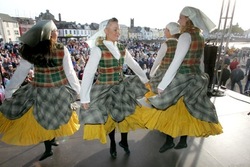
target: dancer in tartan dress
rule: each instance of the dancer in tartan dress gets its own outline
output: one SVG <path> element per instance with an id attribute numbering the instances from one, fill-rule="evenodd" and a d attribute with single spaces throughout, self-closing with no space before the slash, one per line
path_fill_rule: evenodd
<path id="1" fill-rule="evenodd" d="M 157 56 L 153 65 L 150 72 L 150 84 L 152 91 L 155 95 L 157 92 L 157 87 L 160 82 L 165 74 L 169 66 L 173 59 L 177 44 L 179 35 L 180 35 L 180 28 L 179 24 L 174 22 L 171 22 L 166 25 L 164 32 L 167 39 L 166 41 L 162 43 L 160 48 L 157 53 Z"/>
<path id="2" fill-rule="evenodd" d="M 222 133 L 222 127 L 219 122 L 215 107 L 207 95 L 207 90 L 209 79 L 208 74 L 204 73 L 203 58 L 204 44 L 204 38 L 201 32 L 206 33 L 210 32 L 215 26 L 212 22 L 203 12 L 196 8 L 192 7 L 186 7 L 181 11 L 178 23 L 180 24 L 181 35 L 179 36 L 177 46 L 172 60 L 169 66 L 167 67 L 166 72 L 159 81 L 160 81 L 156 89 L 152 84 L 152 89 L 154 92 L 149 95 L 147 93 L 148 101 L 154 107 L 150 109 L 142 108 L 148 112 L 143 112 L 143 120 L 146 127 L 152 130 L 158 130 L 166 135 L 166 140 L 158 152 L 162 153 L 172 148 L 178 149 L 187 148 L 187 136 L 202 137 L 206 137 L 212 135 L 217 135 Z M 176 147 L 173 139 L 180 136 L 180 140 Z"/>
<path id="3" fill-rule="evenodd" d="M 0 108 L 0 133 L 2 134 L 1 141 L 10 144 L 24 146 L 37 144 L 44 141 L 45 147 L 45 151 L 39 160 L 43 160 L 53 155 L 52 145 L 56 147 L 55 138 L 58 137 L 73 135 L 78 130 L 80 126 L 76 110 L 72 104 L 79 98 L 80 84 L 73 67 L 70 55 L 67 49 L 63 44 L 57 43 L 58 34 L 56 25 L 50 20 L 41 21 L 36 24 L 19 39 L 23 44 L 20 50 L 20 53 L 23 59 L 21 61 L 5 90 L 6 98 Z M 34 77 L 31 82 L 21 87 L 21 85 L 32 67 L 34 70 Z"/>
<path id="4" fill-rule="evenodd" d="M 130 152 L 127 140 L 128 131 L 140 128 L 144 128 L 141 118 L 141 112 L 136 112 L 136 108 L 139 107 L 137 99 L 143 98 L 148 91 L 145 85 L 148 81 L 147 77 L 137 62 L 133 58 L 126 48 L 121 43 L 117 42 L 120 34 L 120 27 L 116 18 L 113 18 L 101 23 L 99 27 L 100 31 L 92 37 L 89 42 L 91 47 L 90 41 L 93 40 L 91 51 L 88 62 L 85 68 L 85 72 L 83 76 L 80 95 L 82 107 L 80 111 L 80 120 L 83 125 L 84 123 L 84 134 L 83 139 L 88 140 L 98 139 L 102 144 L 107 142 L 106 136 L 109 135 L 110 143 L 110 153 L 112 158 L 116 158 L 117 154 L 116 150 L 115 133 L 116 127 L 121 133 L 121 140 L 119 144 L 128 155 Z M 122 68 L 125 62 L 133 71 L 137 75 L 125 77 Z M 92 85 L 96 71 L 99 73 L 94 84 Z"/>

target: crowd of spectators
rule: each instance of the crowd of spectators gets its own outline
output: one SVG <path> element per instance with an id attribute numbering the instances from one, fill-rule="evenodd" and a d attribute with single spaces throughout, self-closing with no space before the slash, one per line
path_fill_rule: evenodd
<path id="1" fill-rule="evenodd" d="M 249 51 L 240 49 L 234 49 L 236 50 L 229 52 L 231 53 L 227 52 L 221 57 L 219 64 L 219 75 L 222 71 L 221 80 L 220 86 L 227 88 L 226 87 L 234 91 L 238 91 L 236 90 L 235 89 L 235 85 L 237 84 L 239 88 L 239 93 L 244 94 L 244 92 L 248 90 L 248 88 L 247 84 L 245 84 L 245 88 L 243 91 L 243 86 L 244 78 L 246 81 L 244 82 L 247 82 L 247 77 L 244 77 L 248 75 L 249 71 L 250 62 Z M 245 70 L 242 69 L 245 68 Z"/>

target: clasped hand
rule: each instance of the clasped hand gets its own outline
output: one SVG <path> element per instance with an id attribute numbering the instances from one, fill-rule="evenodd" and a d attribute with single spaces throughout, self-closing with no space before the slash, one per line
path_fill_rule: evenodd
<path id="1" fill-rule="evenodd" d="M 86 110 L 89 109 L 89 103 L 83 103 L 81 104 L 83 108 L 84 109 Z"/>

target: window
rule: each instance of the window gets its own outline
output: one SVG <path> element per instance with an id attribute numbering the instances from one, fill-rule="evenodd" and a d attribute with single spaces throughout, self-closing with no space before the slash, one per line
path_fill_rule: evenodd
<path id="1" fill-rule="evenodd" d="M 15 30 L 14 29 L 14 34 L 17 35 L 19 35 L 19 31 Z"/>

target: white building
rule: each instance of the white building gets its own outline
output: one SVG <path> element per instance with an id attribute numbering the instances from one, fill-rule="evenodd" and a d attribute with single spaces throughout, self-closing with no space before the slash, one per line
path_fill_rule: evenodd
<path id="1" fill-rule="evenodd" d="M 153 38 L 153 32 L 149 29 L 151 28 L 142 27 L 140 32 L 141 34 L 140 38 L 138 39 L 143 40 L 152 40 Z"/>
<path id="2" fill-rule="evenodd" d="M 121 30 L 120 35 L 120 40 L 127 40 L 128 38 L 128 27 L 125 25 L 120 25 L 120 32 Z"/>
<path id="3" fill-rule="evenodd" d="M 9 15 L 0 13 L 0 39 L 5 43 L 13 42 L 14 43 L 18 41 L 20 36 L 19 26 L 18 22 L 11 17 Z"/>

